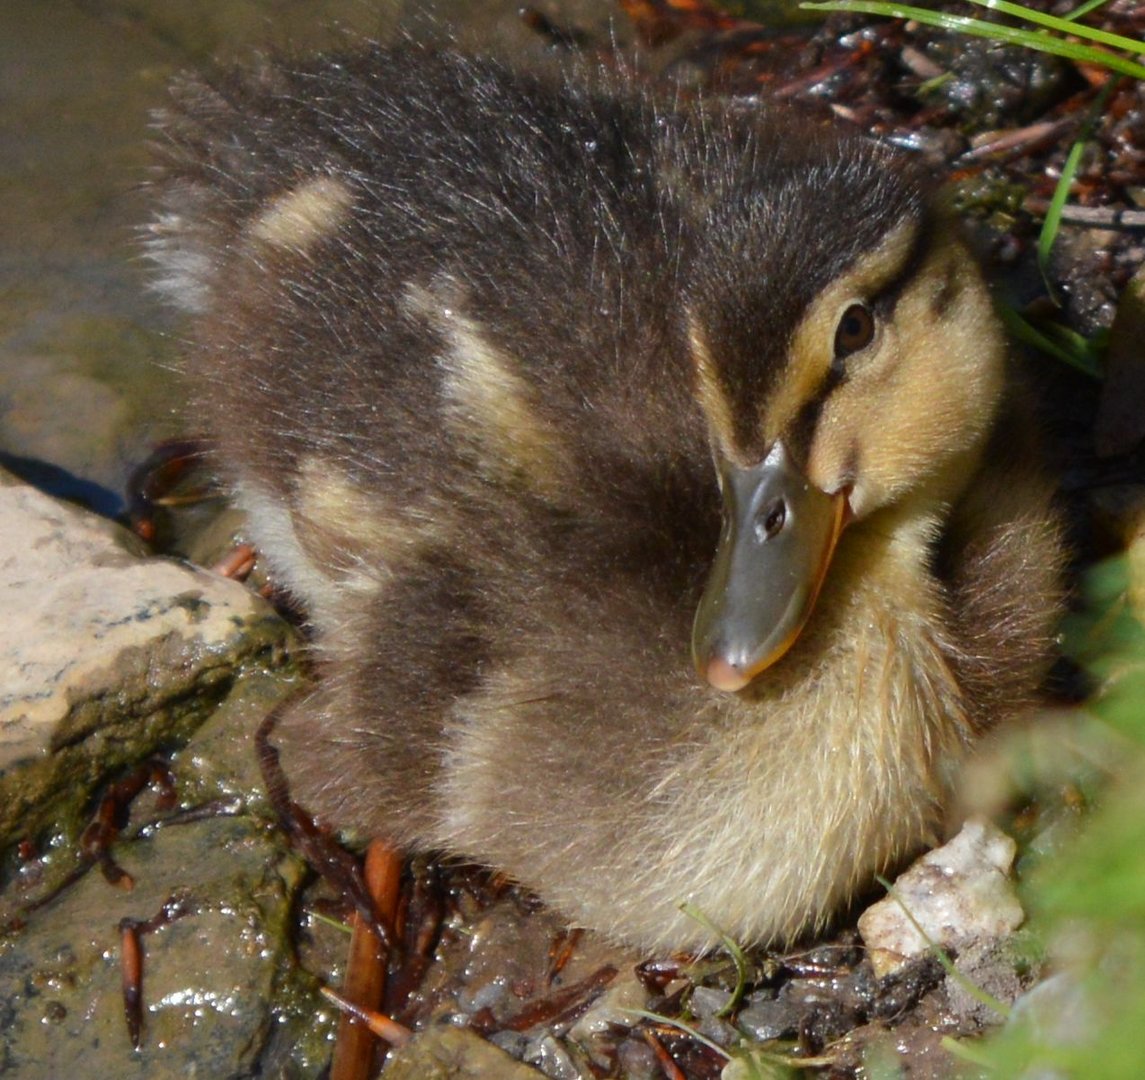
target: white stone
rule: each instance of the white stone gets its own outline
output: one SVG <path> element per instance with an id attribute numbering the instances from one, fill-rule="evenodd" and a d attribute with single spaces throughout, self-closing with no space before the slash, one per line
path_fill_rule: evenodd
<path id="1" fill-rule="evenodd" d="M 872 906 L 860 917 L 858 925 L 877 976 L 881 977 L 896 970 L 934 945 L 949 947 L 961 941 L 1004 936 L 1015 931 L 1025 917 L 1009 874 L 1016 848 L 1014 841 L 990 822 L 975 818 L 968 820 L 958 835 L 945 845 L 922 856 L 895 881 L 892 894 Z"/>

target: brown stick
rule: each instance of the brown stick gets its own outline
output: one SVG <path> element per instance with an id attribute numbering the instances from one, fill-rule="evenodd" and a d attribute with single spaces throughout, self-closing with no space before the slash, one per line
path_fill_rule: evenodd
<path id="1" fill-rule="evenodd" d="M 266 716 L 255 733 L 255 749 L 269 802 L 290 842 L 315 871 L 346 895 L 360 915 L 370 921 L 374 930 L 384 942 L 396 942 L 389 918 L 380 912 L 366 885 L 359 861 L 319 827 L 306 811 L 291 799 L 288 781 L 281 766 L 279 752 L 269 740 L 285 703 L 277 706 Z"/>
<path id="2" fill-rule="evenodd" d="M 345 1013 L 361 1021 L 376 1036 L 394 1046 L 405 1045 L 413 1036 L 413 1031 L 386 1014 L 368 1010 L 351 1002 L 328 986 L 323 986 L 320 990 L 321 994 Z"/>
<path id="3" fill-rule="evenodd" d="M 684 1073 L 676 1063 L 654 1032 L 647 1028 L 642 1031 L 644 1039 L 653 1051 L 667 1080 L 687 1080 Z"/>
<path id="4" fill-rule="evenodd" d="M 188 914 L 190 910 L 188 899 L 185 895 L 172 894 L 157 914 L 148 920 L 122 919 L 119 924 L 121 981 L 125 1016 L 129 1037 L 134 1051 L 142 1047 L 143 1018 L 143 957 L 142 938 L 144 934 L 153 932 Z"/>
<path id="5" fill-rule="evenodd" d="M 1077 205 L 1066 205 L 1061 210 L 1062 224 L 1087 226 L 1106 229 L 1138 229 L 1145 228 L 1145 210 L 1106 206 L 1092 207 Z M 1043 198 L 1029 197 L 1024 202 L 1024 208 L 1035 214 L 1043 215 L 1048 211 L 1050 200 Z"/>
<path id="6" fill-rule="evenodd" d="M 349 1005 L 358 1007 L 368 1013 L 378 1013 L 385 989 L 387 949 L 379 937 L 359 913 L 352 916 L 352 936 L 342 996 Z M 368 1080 L 373 1070 L 376 1035 L 363 1020 L 345 1012 L 340 1021 L 329 1080 Z M 400 897 L 402 858 L 398 851 L 382 840 L 373 840 L 368 847 L 365 860 L 365 879 L 367 887 L 382 918 L 388 925 L 393 925 Z"/>
<path id="7" fill-rule="evenodd" d="M 573 927 L 559 933 L 550 944 L 548 968 L 546 972 L 546 982 L 551 987 L 556 977 L 564 970 L 575 951 L 583 935 L 583 928 Z"/>
<path id="8" fill-rule="evenodd" d="M 121 978 L 125 1017 L 132 1048 L 139 1051 L 142 1043 L 142 950 L 138 925 L 132 920 L 125 919 L 120 923 L 121 943 Z"/>
<path id="9" fill-rule="evenodd" d="M 524 1031 L 541 1023 L 554 1024 L 574 1017 L 585 1011 L 592 1002 L 616 976 L 617 968 L 611 964 L 603 966 L 591 975 L 540 1000 L 532 1002 L 517 1014 L 502 1021 L 500 1027 L 506 1030 Z"/>
<path id="10" fill-rule="evenodd" d="M 233 580 L 244 581 L 251 573 L 256 565 L 257 557 L 256 549 L 248 543 L 238 543 L 217 561 L 211 568 L 213 572 Z"/>

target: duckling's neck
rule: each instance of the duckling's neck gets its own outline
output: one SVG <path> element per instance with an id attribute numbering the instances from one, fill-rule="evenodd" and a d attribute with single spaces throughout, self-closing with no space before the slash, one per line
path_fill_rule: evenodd
<path id="1" fill-rule="evenodd" d="M 946 614 L 942 589 L 933 571 L 935 549 L 949 516 L 949 508 L 943 502 L 918 500 L 887 507 L 850 527 L 840 543 L 823 602 L 837 604 L 842 610 L 840 631 L 849 640 L 863 640 L 874 634 L 888 639 L 879 645 L 900 648 L 912 642 L 925 643 L 926 648 L 944 646 L 942 630 Z"/>
<path id="2" fill-rule="evenodd" d="M 877 602 L 882 596 L 897 606 L 904 601 L 909 605 L 912 595 L 919 600 L 929 595 L 934 548 L 943 530 L 949 511 L 945 504 L 930 501 L 906 503 L 883 509 L 851 526 L 839 550 L 836 571 L 853 587 L 863 592 L 868 600 Z"/>
<path id="3" fill-rule="evenodd" d="M 717 902 L 712 882 L 742 881 L 730 901 L 722 885 L 719 894 L 731 928 L 752 926 L 753 913 L 772 906 L 789 920 L 776 928 L 788 936 L 815 924 L 870 880 L 937 835 L 952 776 L 969 736 L 965 705 L 949 664 L 944 593 L 931 568 L 933 549 L 948 516 L 942 504 L 916 502 L 882 510 L 852 525 L 844 534 L 814 614 L 793 648 L 739 695 L 709 695 L 705 737 L 677 761 L 663 787 L 688 792 L 678 816 L 695 818 L 697 827 L 663 840 L 668 852 L 688 851 L 689 879 L 668 881 L 665 887 L 675 899 L 688 898 L 703 911 Z M 746 831 L 754 840 L 747 849 L 741 842 Z"/>
<path id="4" fill-rule="evenodd" d="M 934 770 L 939 761 L 956 762 L 971 732 L 959 686 L 948 662 L 954 648 L 949 636 L 949 615 L 944 589 L 933 570 L 935 548 L 950 512 L 943 503 L 917 500 L 888 507 L 851 526 L 843 537 L 809 631 L 805 654 L 790 657 L 796 663 L 811 663 L 817 669 L 810 683 L 818 689 L 799 724 L 812 723 L 821 747 L 867 749 L 859 754 L 876 773 L 905 766 L 927 785 L 939 779 Z M 895 757 L 918 755 L 909 765 Z M 829 708 L 822 707 L 823 694 L 833 699 Z"/>
<path id="5" fill-rule="evenodd" d="M 919 618 L 937 630 L 945 617 L 941 589 L 933 572 L 936 548 L 950 521 L 952 509 L 963 496 L 971 479 L 982 470 L 985 448 L 984 436 L 968 440 L 922 488 L 910 492 L 853 523 L 840 544 L 831 576 L 862 606 L 897 613 L 902 619 Z"/>

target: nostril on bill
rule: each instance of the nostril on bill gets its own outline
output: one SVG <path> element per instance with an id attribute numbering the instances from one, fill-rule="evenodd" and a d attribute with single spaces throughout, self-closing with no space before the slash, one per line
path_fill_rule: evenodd
<path id="1" fill-rule="evenodd" d="M 787 520 L 787 506 L 785 500 L 781 497 L 777 497 L 761 510 L 754 524 L 755 536 L 758 542 L 764 542 L 773 538 L 781 532 Z"/>

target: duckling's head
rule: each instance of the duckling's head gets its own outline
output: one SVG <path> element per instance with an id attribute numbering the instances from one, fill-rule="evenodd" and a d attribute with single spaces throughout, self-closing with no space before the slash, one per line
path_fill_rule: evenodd
<path id="1" fill-rule="evenodd" d="M 685 317 L 698 399 L 705 415 L 724 504 L 724 529 L 694 624 L 693 653 L 699 674 L 719 690 L 739 691 L 783 655 L 797 638 L 814 605 L 842 530 L 891 506 L 931 525 L 969 481 L 1003 390 L 1005 343 L 977 265 L 920 176 L 891 149 L 836 133 L 792 130 L 778 143 L 741 146 L 729 160 L 727 180 L 693 197 L 702 242 L 691 260 Z"/>

